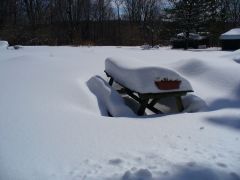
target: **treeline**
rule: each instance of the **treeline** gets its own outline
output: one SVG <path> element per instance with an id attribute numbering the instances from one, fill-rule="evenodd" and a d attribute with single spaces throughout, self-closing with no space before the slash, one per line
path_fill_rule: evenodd
<path id="1" fill-rule="evenodd" d="M 138 45 L 146 43 L 153 44 L 161 44 L 165 45 L 169 44 L 169 39 L 177 33 L 182 32 L 188 33 L 191 32 L 210 32 L 212 45 L 218 45 L 218 36 L 224 31 L 234 27 L 240 26 L 240 0 L 0 0 L 0 39 L 8 40 L 12 44 L 37 45 L 134 45 Z"/>

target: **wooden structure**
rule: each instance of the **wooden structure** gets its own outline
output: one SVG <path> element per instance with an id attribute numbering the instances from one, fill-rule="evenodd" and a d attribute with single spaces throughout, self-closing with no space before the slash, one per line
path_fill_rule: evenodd
<path id="1" fill-rule="evenodd" d="M 181 112 L 184 110 L 184 106 L 183 106 L 181 97 L 186 95 L 189 92 L 193 92 L 192 90 L 184 91 L 172 91 L 170 90 L 166 92 L 156 93 L 140 93 L 132 90 L 127 87 L 124 86 L 118 82 L 115 81 L 114 78 L 105 71 L 106 75 L 110 78 L 109 83 L 110 86 L 112 86 L 114 82 L 120 85 L 123 88 L 118 92 L 122 94 L 123 93 L 128 95 L 135 100 L 140 104 L 140 106 L 137 112 L 138 115 L 144 115 L 146 108 L 157 114 L 162 113 L 162 111 L 154 107 L 159 101 L 161 99 L 167 97 L 175 97 L 176 101 L 176 104 L 179 112 Z"/>
<path id="2" fill-rule="evenodd" d="M 220 38 L 222 49 L 223 50 L 235 50 L 240 49 L 240 28 L 234 28 L 236 29 L 231 29 L 231 30 L 221 35 Z"/>

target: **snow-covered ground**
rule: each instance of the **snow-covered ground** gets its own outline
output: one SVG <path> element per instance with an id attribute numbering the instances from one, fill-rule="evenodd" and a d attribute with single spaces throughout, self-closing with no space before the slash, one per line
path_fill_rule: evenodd
<path id="1" fill-rule="evenodd" d="M 217 51 L 216 49 L 196 50 L 172 50 L 168 48 L 163 48 L 152 50 L 142 50 L 138 47 L 41 47 L 24 47 L 17 50 L 0 48 L 0 180 L 79 180 L 83 179 L 96 180 L 102 179 L 125 180 L 204 180 L 240 180 L 240 174 L 240 51 L 230 52 Z M 140 117 L 121 117 L 115 118 L 107 117 L 105 109 L 91 89 L 90 85 L 93 76 L 99 75 L 106 79 L 104 72 L 104 61 L 108 56 L 133 58 L 153 66 L 163 66 L 175 70 L 189 80 L 195 92 L 187 96 L 184 100 L 185 106 L 192 109 L 192 113 L 182 113 L 163 116 L 159 115 Z M 205 111 L 197 112 L 199 107 L 206 105 Z"/>

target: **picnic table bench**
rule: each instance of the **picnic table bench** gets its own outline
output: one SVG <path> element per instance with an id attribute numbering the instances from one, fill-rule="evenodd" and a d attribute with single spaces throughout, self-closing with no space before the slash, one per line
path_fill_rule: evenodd
<path id="1" fill-rule="evenodd" d="M 186 95 L 188 93 L 193 91 L 189 82 L 183 78 L 181 77 L 185 84 L 184 84 L 186 88 L 175 89 L 173 90 L 168 90 L 162 91 L 156 88 L 154 82 L 151 82 L 152 89 L 150 88 L 149 87 L 149 92 L 144 90 L 143 88 L 136 86 L 137 87 L 134 86 L 130 83 L 126 83 L 123 81 L 120 82 L 122 74 L 126 76 L 128 71 L 132 71 L 128 69 L 124 72 L 124 68 L 115 63 L 115 60 L 113 59 L 108 58 L 105 62 L 105 71 L 104 71 L 109 78 L 109 85 L 112 86 L 114 82 L 121 86 L 121 89 L 117 91 L 121 94 L 126 94 L 132 98 L 140 104 L 138 111 L 137 109 L 137 114 L 140 115 L 144 115 L 146 108 L 157 114 L 162 113 L 163 113 L 161 110 L 154 107 L 159 101 L 161 99 L 167 97 L 174 97 L 176 101 L 176 105 L 179 112 L 183 112 L 184 108 L 181 97 Z M 117 72 L 118 68 L 122 71 L 121 74 L 115 73 Z M 128 76 L 129 80 L 132 78 L 134 79 L 133 74 Z M 149 70 L 155 71 L 154 76 L 156 74 L 156 69 L 152 69 L 148 69 Z M 172 73 L 168 70 L 167 73 L 168 75 Z M 161 70 L 163 71 L 166 69 L 157 69 L 157 70 Z M 150 77 L 151 75 L 151 71 L 149 75 Z M 144 71 L 141 72 L 145 73 Z M 146 74 L 143 75 L 147 76 Z"/>

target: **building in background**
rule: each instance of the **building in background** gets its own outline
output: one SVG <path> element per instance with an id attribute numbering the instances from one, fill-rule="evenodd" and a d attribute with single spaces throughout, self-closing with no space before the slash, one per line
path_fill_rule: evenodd
<path id="1" fill-rule="evenodd" d="M 234 28 L 236 29 L 232 29 L 224 33 L 220 36 L 221 46 L 222 46 L 222 50 L 235 50 L 240 49 L 240 28 Z"/>

